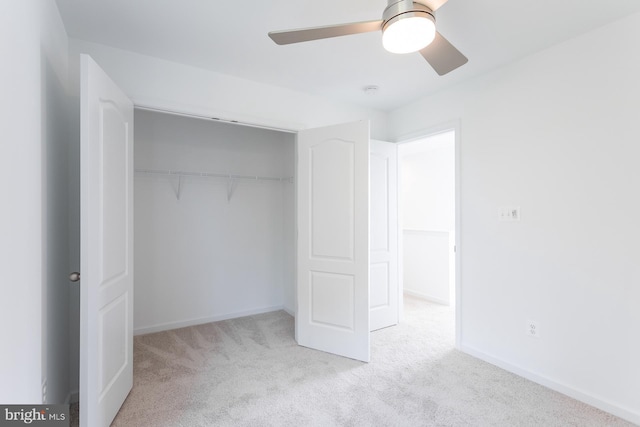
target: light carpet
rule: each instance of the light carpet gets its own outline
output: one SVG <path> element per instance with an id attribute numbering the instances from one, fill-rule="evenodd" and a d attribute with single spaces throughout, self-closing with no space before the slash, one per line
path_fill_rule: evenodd
<path id="1" fill-rule="evenodd" d="M 631 426 L 627 422 L 458 351 L 454 347 L 453 310 L 413 298 L 405 298 L 405 319 L 400 325 L 371 333 L 371 362 L 367 364 L 298 346 L 294 340 L 294 322 L 292 317 L 281 311 L 135 337 L 134 356 L 134 387 L 114 421 L 113 426 L 453 426 Z"/>

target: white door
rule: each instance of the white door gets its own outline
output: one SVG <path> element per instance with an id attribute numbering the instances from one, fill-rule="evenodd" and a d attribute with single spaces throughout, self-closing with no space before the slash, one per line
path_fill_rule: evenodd
<path id="1" fill-rule="evenodd" d="M 131 102 L 88 55 L 82 55 L 81 60 L 81 270 L 80 385 L 80 423 L 81 427 L 109 426 L 133 385 L 132 355 L 133 348 L 133 184 L 133 106 Z"/>
<path id="2" fill-rule="evenodd" d="M 300 345 L 367 362 L 370 358 L 369 295 L 369 121 L 351 123 L 299 132 L 297 142 L 297 212 L 298 237 L 296 339 Z"/>
<path id="3" fill-rule="evenodd" d="M 370 324 L 371 331 L 398 324 L 399 307 L 398 270 L 398 228 L 397 183 L 397 144 L 372 140 L 370 144 L 370 218 L 371 222 L 370 245 Z"/>

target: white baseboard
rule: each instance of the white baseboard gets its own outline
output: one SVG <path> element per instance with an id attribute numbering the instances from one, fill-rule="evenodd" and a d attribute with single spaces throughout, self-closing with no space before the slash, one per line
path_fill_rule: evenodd
<path id="1" fill-rule="evenodd" d="M 186 327 L 225 320 L 266 313 L 280 310 L 284 310 L 284 306 L 274 306 L 257 309 L 212 316 L 165 323 L 138 328 L 134 328 L 134 335 L 140 335 L 164 331 Z"/>
<path id="2" fill-rule="evenodd" d="M 448 306 L 450 305 L 450 301 L 446 300 L 417 292 L 405 289 L 404 290 L 404 294 L 414 297 L 418 298 L 435 303 Z"/>
<path id="3" fill-rule="evenodd" d="M 549 378 L 529 371 L 500 359 L 487 354 L 473 347 L 461 343 L 460 350 L 463 352 L 515 374 L 568 396 L 587 404 L 624 419 L 635 424 L 640 425 L 640 413 L 628 409 L 602 398 L 580 390 Z"/>
<path id="4" fill-rule="evenodd" d="M 295 311 L 287 307 L 283 307 L 283 310 L 291 316 L 295 318 Z"/>

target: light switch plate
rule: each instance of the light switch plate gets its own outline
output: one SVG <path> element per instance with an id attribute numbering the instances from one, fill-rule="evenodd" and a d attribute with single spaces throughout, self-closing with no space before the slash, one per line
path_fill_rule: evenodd
<path id="1" fill-rule="evenodd" d="M 500 221 L 509 221 L 507 222 L 516 221 L 520 221 L 521 217 L 520 208 L 519 206 L 504 206 L 499 208 L 498 216 Z"/>

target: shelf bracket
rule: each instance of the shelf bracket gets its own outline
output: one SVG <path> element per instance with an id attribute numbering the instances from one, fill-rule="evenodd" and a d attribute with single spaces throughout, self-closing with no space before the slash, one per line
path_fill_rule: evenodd
<path id="1" fill-rule="evenodd" d="M 236 186 L 236 181 L 230 174 L 227 179 L 227 202 L 229 203 L 230 201 Z"/>
<path id="2" fill-rule="evenodd" d="M 178 175 L 178 180 L 177 187 L 175 191 L 176 196 L 177 200 L 180 200 L 181 191 L 182 177 L 181 175 Z"/>

